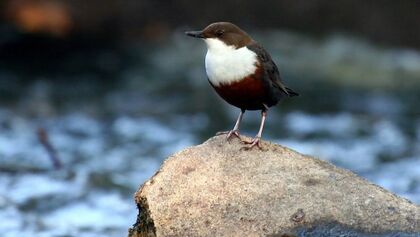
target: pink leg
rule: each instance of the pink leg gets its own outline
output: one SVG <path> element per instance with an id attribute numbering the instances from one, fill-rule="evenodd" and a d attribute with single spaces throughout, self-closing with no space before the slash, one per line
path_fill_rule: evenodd
<path id="1" fill-rule="evenodd" d="M 262 149 L 262 147 L 260 143 L 261 138 L 265 122 L 265 121 L 267 114 L 267 110 L 262 110 L 262 117 L 260 126 L 259 130 L 257 134 L 252 140 L 251 142 L 244 142 L 250 145 L 244 148 L 247 150 L 251 149 L 255 146 L 256 146 L 260 149 Z"/>
<path id="2" fill-rule="evenodd" d="M 239 129 L 241 121 L 245 112 L 245 110 L 241 110 L 241 111 L 233 129 L 231 131 L 225 132 L 220 132 L 216 133 L 216 135 L 227 134 L 227 140 L 230 140 L 231 137 L 234 136 L 240 139 Z"/>

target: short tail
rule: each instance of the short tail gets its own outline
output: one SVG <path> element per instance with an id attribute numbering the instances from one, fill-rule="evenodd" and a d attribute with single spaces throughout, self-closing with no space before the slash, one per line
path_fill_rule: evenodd
<path id="1" fill-rule="evenodd" d="M 298 93 L 287 87 L 286 86 L 286 90 L 289 98 L 290 97 L 299 96 L 299 93 Z"/>

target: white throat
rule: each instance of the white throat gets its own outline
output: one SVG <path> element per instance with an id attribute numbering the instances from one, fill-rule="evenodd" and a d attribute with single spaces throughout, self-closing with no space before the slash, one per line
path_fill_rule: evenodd
<path id="1" fill-rule="evenodd" d="M 239 48 L 237 49 L 233 46 L 226 45 L 224 42 L 218 39 L 210 38 L 205 39 L 208 50 L 205 59 L 205 66 L 207 75 L 210 81 L 214 86 L 227 85 L 240 80 L 247 76 L 252 74 L 255 72 L 258 62 L 256 53 L 250 50 L 246 47 Z"/>

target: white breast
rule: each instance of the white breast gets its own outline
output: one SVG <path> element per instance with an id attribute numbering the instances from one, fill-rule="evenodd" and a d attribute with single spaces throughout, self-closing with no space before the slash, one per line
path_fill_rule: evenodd
<path id="1" fill-rule="evenodd" d="M 228 85 L 254 73 L 256 69 L 257 55 L 246 47 L 236 49 L 235 47 L 226 45 L 225 43 L 217 39 L 207 38 L 209 39 L 205 39 L 208 49 L 205 59 L 206 72 L 210 81 L 214 86 L 218 86 L 221 84 Z"/>

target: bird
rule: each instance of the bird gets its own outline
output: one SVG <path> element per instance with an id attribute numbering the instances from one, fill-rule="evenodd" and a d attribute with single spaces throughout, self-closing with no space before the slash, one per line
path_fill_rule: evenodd
<path id="1" fill-rule="evenodd" d="M 269 108 L 277 104 L 285 98 L 290 97 L 298 96 L 299 94 L 283 84 L 278 68 L 268 52 L 258 43 L 254 40 L 243 30 L 231 22 L 217 22 L 209 25 L 202 30 L 184 32 L 188 36 L 203 39 L 207 47 L 207 52 L 205 58 L 205 69 L 208 81 L 220 97 L 221 97 L 228 103 L 240 109 L 240 113 L 232 130 L 222 133 L 227 135 L 227 140 L 236 137 L 241 139 L 239 131 L 241 121 L 246 110 L 261 110 L 261 122 L 257 135 L 250 141 L 241 141 L 247 144 L 246 149 L 251 149 L 256 146 L 262 150 L 261 139 L 265 122 Z"/>

